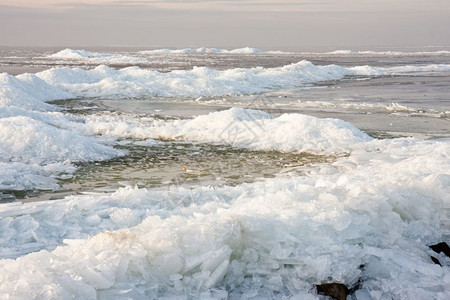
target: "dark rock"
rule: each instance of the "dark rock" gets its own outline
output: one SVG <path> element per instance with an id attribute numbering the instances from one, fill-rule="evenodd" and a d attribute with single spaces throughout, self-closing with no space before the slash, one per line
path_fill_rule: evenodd
<path id="1" fill-rule="evenodd" d="M 430 256 L 432 261 L 436 264 L 440 265 L 441 267 L 442 265 L 438 259 L 436 257 Z"/>
<path id="2" fill-rule="evenodd" d="M 346 298 L 348 294 L 348 289 L 344 284 L 340 283 L 326 283 L 324 284 L 316 285 L 317 291 L 320 294 L 329 296 L 337 300 L 346 300 Z"/>
<path id="3" fill-rule="evenodd" d="M 443 242 L 433 245 L 428 246 L 434 251 L 437 253 L 441 253 L 442 252 L 448 257 L 450 257 L 450 248 L 447 243 Z"/>

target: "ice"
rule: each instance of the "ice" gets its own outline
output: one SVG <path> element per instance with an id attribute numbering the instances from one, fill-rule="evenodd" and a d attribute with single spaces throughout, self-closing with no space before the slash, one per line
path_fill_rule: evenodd
<path id="1" fill-rule="evenodd" d="M 267 179 L 263 182 L 221 188 L 201 187 L 201 197 L 188 197 L 192 190 L 180 189 L 191 202 L 181 207 L 172 206 L 167 190 L 156 191 L 128 187 L 120 189 L 115 194 L 75 196 L 53 203 L 47 202 L 5 207 L 1 223 L 3 248 L 21 255 L 28 249 L 49 249 L 23 256 L 16 260 L 0 261 L 0 293 L 17 293 L 24 297 L 30 289 L 39 295 L 49 291 L 56 298 L 66 295 L 82 297 L 91 293 L 105 298 L 130 289 L 147 297 L 178 296 L 214 294 L 213 289 L 231 292 L 230 296 L 253 295 L 257 297 L 277 298 L 281 296 L 312 295 L 315 284 L 330 281 L 342 282 L 350 287 L 362 280 L 357 298 L 394 298 L 401 294 L 445 299 L 449 292 L 446 279 L 450 276 L 448 268 L 435 265 L 429 258 L 427 245 L 440 240 L 445 231 L 439 222 L 447 217 L 449 185 L 450 139 L 424 141 L 413 139 L 369 140 L 362 143 L 346 157 L 339 158 L 331 165 L 310 172 L 308 176 Z M 24 266 L 42 275 L 38 277 L 23 273 Z M 28 242 L 25 249 L 14 243 L 17 239 Z M 31 287 L 25 290 L 17 289 L 22 283 Z M 66 245 L 52 249 L 68 238 Z M 67 285 L 77 285 L 84 288 L 72 289 Z M 20 274 L 22 281 L 13 281 Z"/>
<path id="2" fill-rule="evenodd" d="M 149 50 L 139 51 L 139 53 L 151 55 L 166 54 L 236 54 L 293 54 L 337 56 L 436 56 L 449 55 L 450 51 L 446 50 L 430 51 L 388 51 L 358 50 L 342 49 L 326 52 L 291 52 L 267 50 L 263 50 L 251 47 L 247 47 L 229 50 L 225 49 L 201 47 L 199 48 L 171 49 L 166 48 L 162 49 Z M 71 50 L 74 52 L 67 52 L 68 55 L 77 55 L 76 50 Z M 87 55 L 84 53 L 79 53 L 82 55 Z"/>
<path id="3" fill-rule="evenodd" d="M 338 55 L 347 54 L 354 54 L 355 52 L 356 51 L 348 50 L 334 50 L 336 51 L 326 52 L 326 54 L 340 54 Z"/>
<path id="4" fill-rule="evenodd" d="M 121 152 L 105 145 L 100 144 L 90 137 L 79 135 L 71 131 L 61 129 L 27 117 L 19 116 L 0 119 L 0 156 L 2 162 L 19 162 L 29 164 L 36 164 L 40 165 L 54 162 L 79 161 L 105 160 L 121 154 Z"/>
<path id="5" fill-rule="evenodd" d="M 176 96 L 187 96 L 192 97 L 207 96 L 253 94 L 281 88 L 301 87 L 313 83 L 330 80 L 337 80 L 349 76 L 378 76 L 407 74 L 417 72 L 425 72 L 446 71 L 450 70 L 450 65 L 440 64 L 417 66 L 403 66 L 387 68 L 367 66 L 360 66 L 347 68 L 335 65 L 317 66 L 308 61 L 300 61 L 300 62 L 280 67 L 270 68 L 259 67 L 246 69 L 242 68 L 223 70 L 217 70 L 204 67 L 195 67 L 191 70 L 177 70 L 165 73 L 134 67 L 115 70 L 106 66 L 99 66 L 91 70 L 63 68 L 55 68 L 35 74 L 49 85 L 55 86 L 79 97 L 117 97 Z"/>
<path id="6" fill-rule="evenodd" d="M 146 59 L 141 57 L 137 57 L 120 54 L 100 53 L 96 52 L 92 52 L 84 50 L 76 50 L 67 48 L 56 53 L 49 55 L 48 58 L 54 59 L 75 60 L 79 60 L 88 62 L 101 63 L 119 64 L 142 63 L 147 63 L 150 62 Z"/>
<path id="7" fill-rule="evenodd" d="M 46 101 L 71 98 L 74 96 L 55 86 L 50 85 L 38 77 L 32 74 L 24 74 L 17 76 L 12 76 L 5 73 L 0 75 L 0 188 L 8 190 L 39 189 L 59 189 L 55 177 L 63 173 L 72 173 L 75 169 L 71 162 L 99 160 L 106 160 L 124 154 L 99 139 L 77 133 L 83 130 L 82 120 L 62 113 L 58 107 L 44 102 Z"/>
<path id="8" fill-rule="evenodd" d="M 151 129 L 157 127 L 163 126 L 167 122 L 165 121 L 156 119 L 145 115 L 137 117 L 135 115 L 123 113 L 101 113 L 88 116 L 84 119 L 84 124 L 77 129 L 91 135 L 102 135 L 103 137 L 124 138 L 147 139 L 151 136 L 154 136 Z M 150 146 L 164 143 L 160 141 L 149 140 L 147 141 L 136 141 L 135 144 L 146 146 Z"/>
<path id="9" fill-rule="evenodd" d="M 333 162 L 310 169 L 302 176 L 281 176 L 254 183 L 220 187 L 198 186 L 192 188 L 172 187 L 184 200 L 177 205 L 168 189 L 150 190 L 127 186 L 112 193 L 92 193 L 67 197 L 61 200 L 26 203 L 0 204 L 0 293 L 0 298 L 100 299 L 184 297 L 239 298 L 315 298 L 315 285 L 324 282 L 342 282 L 350 288 L 361 282 L 354 296 L 359 299 L 428 298 L 446 299 L 450 296 L 448 266 L 440 267 L 431 261 L 427 245 L 442 241 L 449 231 L 443 224 L 449 219 L 450 167 L 450 139 L 421 140 L 412 138 L 385 140 L 373 139 L 349 123 L 335 119 L 321 119 L 299 114 L 286 114 L 276 117 L 261 111 L 235 108 L 183 120 L 165 120 L 122 113 L 95 113 L 89 116 L 71 116 L 44 101 L 74 97 L 113 97 L 218 95 L 252 93 L 356 75 L 377 76 L 449 69 L 447 65 L 405 66 L 391 68 L 319 66 L 304 62 L 277 68 L 234 69 L 222 71 L 205 68 L 164 73 L 136 68 L 116 70 L 103 66 L 90 70 L 57 68 L 38 73 L 15 76 L 1 74 L 0 143 L 0 185 L 2 189 L 57 188 L 56 176 L 75 171 L 73 161 L 104 160 L 124 153 L 113 148 L 114 140 L 126 138 L 145 140 L 135 143 L 142 146 L 158 146 L 158 139 L 181 140 L 232 145 L 237 148 L 268 151 L 307 152 L 332 156 Z"/>
<path id="10" fill-rule="evenodd" d="M 71 95 L 56 87 L 48 85 L 47 83 L 35 76 L 27 74 L 18 76 L 19 77 L 12 76 L 6 73 L 0 74 L 0 107 L 15 107 L 33 110 L 42 111 L 56 110 L 57 108 L 43 102 L 46 101 L 68 98 L 72 96 Z"/>
<path id="11" fill-rule="evenodd" d="M 262 111 L 239 108 L 233 108 L 223 111 L 210 113 L 185 120 L 161 120 L 145 117 L 137 119 L 125 114 L 104 114 L 100 116 L 88 117 L 83 127 L 86 134 L 100 134 L 104 136 L 135 138 L 148 140 L 134 143 L 138 145 L 157 145 L 162 143 L 153 141 L 159 139 L 178 140 L 222 144 L 226 144 L 236 147 L 267 151 L 276 150 L 286 152 L 306 152 L 318 154 L 325 154 L 347 153 L 359 143 L 371 140 L 369 136 L 349 123 L 336 119 L 322 119 L 300 114 L 286 114 L 276 117 Z"/>
<path id="12" fill-rule="evenodd" d="M 71 117 L 59 112 L 45 112 L 35 111 L 14 107 L 0 108 L 0 166 L 0 187 L 7 190 L 52 189 L 59 189 L 55 178 L 63 173 L 72 173 L 75 169 L 72 163 L 79 162 L 107 160 L 125 153 L 115 149 L 100 139 L 96 137 L 82 135 L 82 131 L 89 135 L 88 130 L 83 130 L 84 126 L 81 120 Z"/>
<path id="13" fill-rule="evenodd" d="M 239 108 L 234 108 L 224 111 L 216 112 L 196 117 L 191 120 L 177 120 L 170 123 L 155 126 L 149 130 L 149 138 L 177 139 L 211 143 L 223 143 L 235 146 L 258 150 L 275 150 L 287 152 L 308 152 L 317 154 L 347 152 L 355 144 L 371 140 L 371 138 L 348 123 L 335 119 L 321 119 L 299 114 L 285 114 L 276 118 L 264 112 Z"/>
<path id="14" fill-rule="evenodd" d="M 95 138 L 78 134 L 70 130 L 63 129 L 47 123 L 62 123 L 67 126 L 70 122 L 62 116 L 16 109 L 10 110 L 4 109 L 5 117 L 0 118 L 0 163 L 2 167 L 0 173 L 0 187 L 8 190 L 37 189 L 57 189 L 56 176 L 62 173 L 72 173 L 75 169 L 71 162 L 78 162 L 98 160 L 106 160 L 123 154 L 125 152 L 117 150 L 110 146 L 99 143 Z M 19 115 L 14 117 L 7 116 L 15 113 Z M 47 119 L 48 122 L 40 121 Z"/>
<path id="15" fill-rule="evenodd" d="M 140 51 L 140 53 L 145 54 L 287 54 L 287 52 L 277 51 L 265 51 L 257 48 L 247 47 L 229 50 L 216 48 L 212 48 L 200 47 L 201 48 L 170 49 L 160 49 Z"/>
<path id="16" fill-rule="evenodd" d="M 419 72 L 431 72 L 450 71 L 450 65 L 432 64 L 433 65 L 417 66 L 410 65 L 394 67 L 387 68 L 383 68 L 368 66 L 360 66 L 348 68 L 354 73 L 351 75 L 357 75 L 366 76 L 370 75 L 375 76 L 383 76 L 388 74 L 393 75 L 399 75 L 412 73 Z"/>
<path id="17" fill-rule="evenodd" d="M 66 49 L 60 51 L 56 53 L 49 55 L 49 57 L 62 58 L 80 58 L 92 57 L 96 56 L 92 53 L 87 51 L 81 50 L 74 50 L 66 48 Z"/>
<path id="18" fill-rule="evenodd" d="M 53 163 L 43 166 L 36 164 L 26 164 L 18 162 L 0 162 L 0 190 L 30 190 L 34 189 L 47 190 L 57 190 L 59 186 L 55 175 L 63 173 L 70 174 L 75 171 L 75 167 L 71 164 L 67 162 L 57 163 Z"/>
<path id="19" fill-rule="evenodd" d="M 136 53 L 142 55 L 181 55 L 203 54 L 216 55 L 265 55 L 269 54 L 284 55 L 293 54 L 339 56 L 426 56 L 442 56 L 450 55 L 450 51 L 446 50 L 428 51 L 383 51 L 342 49 L 326 52 L 291 52 L 272 50 L 263 50 L 252 47 L 246 47 L 234 49 L 226 49 L 216 48 L 201 47 L 197 48 L 172 49 L 166 48 L 150 50 L 143 50 Z M 134 63 L 149 63 L 147 59 L 137 56 L 133 56 L 116 53 L 102 53 L 83 50 L 67 48 L 47 56 L 52 59 L 75 60 L 99 63 L 115 63 L 119 64 Z"/>
<path id="20" fill-rule="evenodd" d="M 381 56 L 436 56 L 449 55 L 450 51 L 443 50 L 435 51 L 411 51 L 407 52 L 403 51 L 365 51 L 345 50 L 336 50 L 334 51 L 321 53 L 328 55 L 358 55 Z M 320 53 L 307 53 L 310 54 L 322 54 Z"/>
<path id="21" fill-rule="evenodd" d="M 109 215 L 112 221 L 121 227 L 130 227 L 130 226 L 138 224 L 139 219 L 138 218 L 133 210 L 124 208 L 119 210 L 115 211 Z"/>

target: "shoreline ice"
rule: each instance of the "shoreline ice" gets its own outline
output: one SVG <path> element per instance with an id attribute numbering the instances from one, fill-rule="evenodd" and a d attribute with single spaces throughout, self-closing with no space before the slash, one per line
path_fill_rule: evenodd
<path id="1" fill-rule="evenodd" d="M 355 299 L 393 299 L 397 298 L 446 299 L 450 294 L 450 260 L 429 250 L 427 246 L 450 236 L 450 139 L 419 140 L 414 138 L 374 139 L 349 123 L 336 119 L 322 119 L 299 114 L 286 114 L 276 117 L 262 111 L 235 108 L 183 120 L 161 119 L 145 116 L 105 111 L 88 115 L 72 115 L 47 101 L 62 99 L 129 97 L 252 94 L 327 80 L 338 80 L 348 76 L 386 76 L 450 70 L 450 65 L 405 66 L 393 68 L 322 66 L 303 61 L 298 63 L 276 68 L 231 69 L 222 71 L 205 68 L 164 73 L 134 67 L 117 70 L 103 66 L 91 70 L 56 68 L 35 74 L 0 75 L 0 187 L 6 189 L 57 188 L 56 176 L 76 170 L 72 162 L 106 160 L 125 153 L 113 147 L 122 140 L 135 139 L 144 147 L 148 139 L 160 138 L 195 142 L 224 143 L 239 148 L 268 151 L 307 152 L 334 156 L 333 161 L 308 170 L 304 175 L 279 176 L 252 183 L 220 187 L 207 186 L 177 187 L 171 190 L 124 187 L 112 193 L 89 193 L 71 196 L 55 201 L 0 204 L 0 285 L 0 298 L 30 299 L 35 298 L 133 299 L 169 297 L 192 297 L 222 299 L 240 297 L 318 299 L 314 285 L 331 280 L 356 288 Z M 431 260 L 430 255 L 436 256 L 444 266 L 440 267 Z"/>
<path id="2" fill-rule="evenodd" d="M 49 247 L 50 252 L 42 251 L 22 256 L 16 260 L 0 260 L 0 292 L 25 297 L 124 297 L 157 297 L 168 295 L 203 294 L 223 299 L 227 296 L 241 296 L 251 290 L 260 296 L 270 297 L 304 295 L 313 296 L 315 284 L 329 280 L 340 281 L 351 287 L 363 278 L 358 294 L 379 298 L 391 298 L 398 293 L 431 298 L 442 297 L 449 293 L 448 286 L 449 271 L 434 264 L 428 256 L 426 245 L 439 241 L 445 231 L 439 224 L 448 217 L 446 196 L 449 191 L 449 141 L 420 141 L 411 139 L 369 141 L 366 147 L 338 160 L 330 166 L 325 166 L 307 176 L 269 179 L 262 182 L 218 189 L 203 187 L 188 190 L 181 188 L 177 191 L 186 202 L 176 204 L 166 191 L 154 191 L 129 187 L 120 189 L 115 194 L 74 196 L 59 201 L 0 206 L 5 243 L 28 246 L 12 250 L 20 255 L 21 251 Z M 26 289 L 16 289 L 22 283 L 30 287 Z M 68 246 L 51 249 L 64 243 Z"/>

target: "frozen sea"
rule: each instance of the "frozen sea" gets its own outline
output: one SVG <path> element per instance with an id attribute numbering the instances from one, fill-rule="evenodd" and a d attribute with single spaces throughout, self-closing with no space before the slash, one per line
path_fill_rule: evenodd
<path id="1" fill-rule="evenodd" d="M 113 47 L 95 48 L 72 47 L 68 48 L 0 48 L 0 127 L 0 299 L 327 299 L 317 293 L 316 284 L 341 282 L 350 290 L 347 299 L 450 299 L 450 258 L 428 246 L 450 240 L 450 47 L 387 49 L 289 49 L 272 51 L 253 48 L 226 49 L 210 48 L 161 49 Z"/>

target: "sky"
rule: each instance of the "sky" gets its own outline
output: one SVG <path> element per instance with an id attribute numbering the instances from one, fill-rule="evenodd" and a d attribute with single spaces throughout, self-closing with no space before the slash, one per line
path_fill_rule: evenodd
<path id="1" fill-rule="evenodd" d="M 0 46 L 128 46 L 151 47 L 221 47 L 228 48 L 249 46 L 270 49 L 317 47 L 352 48 L 361 47 L 450 46 L 450 0 L 259 0 L 116 0 L 38 0 L 0 0 Z"/>

